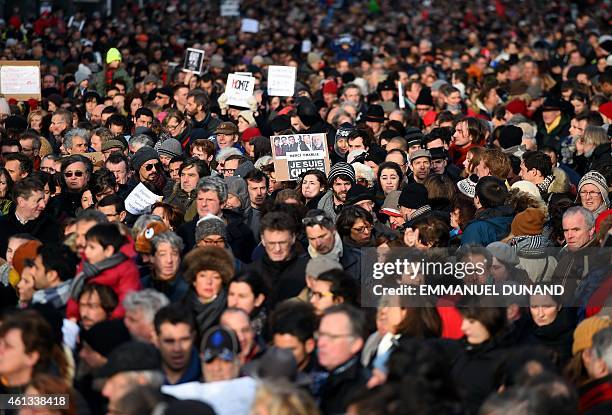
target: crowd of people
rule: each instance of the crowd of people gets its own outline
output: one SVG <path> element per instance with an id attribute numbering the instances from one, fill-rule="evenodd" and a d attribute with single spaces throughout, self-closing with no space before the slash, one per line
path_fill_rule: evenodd
<path id="1" fill-rule="evenodd" d="M 70 403 L 61 408 L 11 408 L 7 414 L 255 414 L 259 415 L 548 414 L 612 414 L 612 149 L 612 40 L 609 9 L 596 2 L 422 1 L 241 1 L 241 16 L 259 21 L 257 31 L 243 32 L 238 17 L 222 17 L 217 2 L 178 1 L 125 4 L 108 17 L 58 9 L 33 16 L 17 8 L 0 23 L 0 59 L 40 61 L 42 100 L 0 100 L 0 394 L 67 395 Z M 415 307 L 390 294 L 365 303 L 373 277 L 367 258 L 373 250 L 381 262 L 399 260 L 481 264 L 478 273 L 465 278 L 398 275 L 399 281 L 417 284 L 543 288 L 530 294 L 508 295 L 503 306 L 475 296 L 427 296 Z M 326 151 L 330 168 L 309 170 L 289 182 L 276 159 L 290 152 Z M 297 75 L 293 96 L 270 96 L 266 90 L 269 65 L 295 66 Z M 230 105 L 225 89 L 228 73 L 250 72 L 256 88 L 245 107 Z M 181 70 L 187 47 L 205 51 L 202 73 Z M 565 288 L 561 296 L 544 291 L 544 287 L 556 284 Z M 142 192 L 156 197 L 130 202 Z M 187 386 L 207 392 L 189 395 Z"/>

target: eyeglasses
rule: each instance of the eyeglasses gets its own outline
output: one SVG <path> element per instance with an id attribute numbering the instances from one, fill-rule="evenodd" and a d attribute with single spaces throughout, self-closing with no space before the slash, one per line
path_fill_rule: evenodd
<path id="1" fill-rule="evenodd" d="M 225 245 L 225 240 L 224 238 L 216 239 L 205 239 L 207 238 L 203 239 L 202 238 L 201 242 L 203 245 L 210 246 L 220 246 L 224 247 Z"/>
<path id="2" fill-rule="evenodd" d="M 355 336 L 352 334 L 335 334 L 327 333 L 316 331 L 314 334 L 314 339 L 317 340 L 326 338 L 332 341 L 334 341 L 338 340 L 342 338 L 351 338 Z"/>
<path id="3" fill-rule="evenodd" d="M 173 131 L 177 129 L 182 123 L 183 122 L 173 125 L 167 124 L 166 127 L 169 131 Z"/>
<path id="4" fill-rule="evenodd" d="M 320 225 L 322 224 L 331 222 L 330 218 L 327 217 L 323 215 L 315 215 L 317 216 L 303 218 L 301 223 L 305 226 Z"/>
<path id="5" fill-rule="evenodd" d="M 582 191 L 581 190 L 580 195 L 582 198 L 594 198 L 601 195 L 599 192 L 593 191 Z"/>
<path id="6" fill-rule="evenodd" d="M 156 163 L 150 164 L 145 165 L 143 166 L 146 171 L 150 171 L 159 166 L 159 164 L 157 161 Z"/>
<path id="7" fill-rule="evenodd" d="M 74 176 L 79 178 L 84 176 L 85 173 L 82 171 L 73 171 L 75 172 L 69 171 L 64 172 L 64 174 L 65 178 L 71 178 L 74 174 Z"/>
<path id="8" fill-rule="evenodd" d="M 356 228 L 352 228 L 350 229 L 358 233 L 364 233 L 368 232 L 368 233 L 372 230 L 372 226 L 370 225 L 365 225 L 367 226 L 363 226 Z"/>

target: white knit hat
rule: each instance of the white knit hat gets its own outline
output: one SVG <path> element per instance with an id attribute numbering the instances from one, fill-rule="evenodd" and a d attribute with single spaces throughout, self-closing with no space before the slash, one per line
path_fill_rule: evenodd
<path id="1" fill-rule="evenodd" d="M 595 170 L 591 170 L 584 175 L 581 179 L 578 186 L 578 193 L 584 185 L 589 184 L 596 186 L 600 192 L 606 206 L 609 206 L 610 203 L 608 195 L 608 188 L 607 183 L 605 178 L 602 174 Z"/>
<path id="2" fill-rule="evenodd" d="M 476 190 L 475 190 L 477 182 L 472 181 L 472 176 L 462 180 L 457 183 L 457 186 L 461 193 L 471 198 L 474 198 Z"/>
<path id="3" fill-rule="evenodd" d="M 538 200 L 542 200 L 542 198 L 539 190 L 537 186 L 534 184 L 528 181 L 524 180 L 522 180 L 515 182 L 511 187 L 511 189 L 517 189 L 521 191 L 529 194 L 536 198 Z"/>

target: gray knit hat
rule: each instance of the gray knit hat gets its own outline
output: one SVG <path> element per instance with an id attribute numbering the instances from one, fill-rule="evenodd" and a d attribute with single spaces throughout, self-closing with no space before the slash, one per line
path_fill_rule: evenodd
<path id="1" fill-rule="evenodd" d="M 333 184 L 334 179 L 341 175 L 345 175 L 349 177 L 352 183 L 354 184 L 356 180 L 356 176 L 354 168 L 352 165 L 345 162 L 338 162 L 331 167 L 328 178 L 328 182 L 330 186 Z"/>
<path id="2" fill-rule="evenodd" d="M 236 177 L 232 176 L 223 178 L 223 179 L 227 185 L 228 190 L 228 194 L 231 194 L 235 196 L 240 200 L 241 204 L 241 209 L 246 209 L 249 204 L 249 197 L 247 185 L 245 181 L 240 177 Z"/>
<path id="3" fill-rule="evenodd" d="M 137 151 L 131 158 L 131 164 L 132 168 L 137 174 L 144 163 L 151 160 L 159 160 L 158 154 L 153 148 L 148 146 L 144 146 Z"/>
<path id="4" fill-rule="evenodd" d="M 306 265 L 305 274 L 312 277 L 316 279 L 322 274 L 329 271 L 337 269 L 342 270 L 342 265 L 338 262 L 328 258 L 324 257 L 316 257 L 310 259 Z"/>
<path id="5" fill-rule="evenodd" d="M 227 241 L 227 235 L 226 226 L 223 220 L 216 216 L 209 214 L 198 221 L 195 232 L 195 237 L 196 243 L 200 241 L 206 237 L 212 235 L 218 235 L 222 237 Z"/>
<path id="6" fill-rule="evenodd" d="M 180 156 L 183 153 L 181 143 L 177 140 L 173 138 L 168 138 L 161 143 L 157 150 L 160 156 L 163 155 L 170 157 Z"/>
<path id="7" fill-rule="evenodd" d="M 493 242 L 486 247 L 489 252 L 497 259 L 505 264 L 509 265 L 514 266 L 519 264 L 519 259 L 513 247 L 505 243 L 501 242 Z"/>

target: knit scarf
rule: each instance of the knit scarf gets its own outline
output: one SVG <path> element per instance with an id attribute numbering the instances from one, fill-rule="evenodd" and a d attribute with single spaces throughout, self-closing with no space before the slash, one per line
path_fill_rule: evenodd
<path id="1" fill-rule="evenodd" d="M 537 186 L 541 194 L 545 194 L 548 193 L 548 190 L 551 184 L 554 180 L 555 179 L 554 175 L 550 175 L 546 177 L 545 177 L 543 181 L 539 184 L 537 184 Z"/>
<path id="2" fill-rule="evenodd" d="M 108 269 L 115 267 L 123 262 L 127 259 L 127 256 L 121 252 L 119 252 L 107 258 L 94 264 L 85 261 L 82 271 L 74 278 L 70 290 L 70 294 L 71 298 L 78 301 L 84 285 L 92 278 L 98 275 Z"/>
<path id="3" fill-rule="evenodd" d="M 335 231 L 335 241 L 334 246 L 331 251 L 325 254 L 321 254 L 316 251 L 310 244 L 308 247 L 308 251 L 311 258 L 323 257 L 339 262 L 343 254 L 343 246 L 341 238 L 339 234 Z"/>

